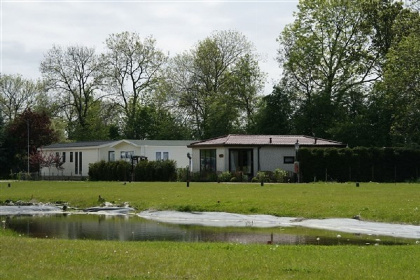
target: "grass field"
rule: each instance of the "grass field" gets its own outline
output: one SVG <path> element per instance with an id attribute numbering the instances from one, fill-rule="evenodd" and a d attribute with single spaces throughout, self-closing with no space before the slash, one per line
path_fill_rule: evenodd
<path id="1" fill-rule="evenodd" d="M 19 236 L 7 230 L 0 229 L 0 279 L 290 279 L 417 279 L 420 274 L 420 245 L 376 246 L 299 246 L 251 245 L 214 243 L 152 242 L 128 242 L 44 239 L 35 239 Z M 127 202 L 138 210 L 153 209 L 168 209 L 190 211 L 221 211 L 243 213 L 256 213 L 308 218 L 349 217 L 359 213 L 366 220 L 419 224 L 420 218 L 420 184 L 388 184 L 362 183 L 358 189 L 354 183 L 342 184 L 266 184 L 262 187 L 258 184 L 238 184 L 192 183 L 188 189 L 184 183 L 133 183 L 125 185 L 118 182 L 11 182 L 11 187 L 7 188 L 7 182 L 0 182 L 0 201 L 13 200 L 48 202 L 67 202 L 71 207 L 82 208 L 98 205 L 98 195 L 117 204 Z"/>

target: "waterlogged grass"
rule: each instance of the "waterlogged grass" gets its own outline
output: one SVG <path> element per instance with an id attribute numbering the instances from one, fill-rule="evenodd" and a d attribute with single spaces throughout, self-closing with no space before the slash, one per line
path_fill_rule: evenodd
<path id="1" fill-rule="evenodd" d="M 420 266 L 418 262 L 420 251 L 420 245 L 400 246 L 301 246 L 248 245 L 236 244 L 166 242 L 113 242 L 35 239 L 8 236 L 0 228 L 0 279 L 284 279 L 288 278 L 305 279 L 416 279 L 420 273 Z"/>
<path id="2" fill-rule="evenodd" d="M 148 209 L 161 210 L 196 211 L 220 211 L 249 214 L 269 214 L 279 216 L 314 218 L 323 218 L 338 217 L 351 218 L 359 214 L 364 220 L 399 223 L 420 224 L 420 184 L 391 184 L 361 183 L 360 187 L 356 187 L 354 183 L 334 184 L 330 183 L 294 184 L 255 184 L 191 183 L 189 189 L 183 182 L 139 182 L 123 184 L 122 182 L 52 182 L 48 181 L 30 182 L 12 182 L 9 189 L 6 182 L 0 182 L 0 203 L 10 200 L 15 201 L 64 202 L 75 208 L 84 208 L 98 205 L 98 196 L 104 197 L 106 201 L 121 204 L 127 202 L 139 211 Z"/>
<path id="3" fill-rule="evenodd" d="M 246 244 L 163 242 L 132 242 L 44 239 L 28 238 L 0 228 L 0 279 L 289 279 L 417 279 L 420 274 L 420 245 L 366 246 L 310 246 L 286 246 Z M 139 211 L 147 209 L 193 211 L 220 211 L 310 218 L 349 217 L 359 214 L 366 220 L 420 224 L 420 184 L 388 184 L 362 183 L 358 189 L 354 183 L 342 184 L 265 184 L 263 188 L 258 184 L 191 183 L 188 189 L 185 183 L 128 183 L 124 185 L 119 182 L 42 182 L 11 182 L 11 187 L 7 188 L 7 182 L 0 182 L 0 203 L 7 201 L 64 202 L 75 208 L 84 208 L 98 205 L 99 194 L 107 201 L 119 204 L 127 202 Z"/>

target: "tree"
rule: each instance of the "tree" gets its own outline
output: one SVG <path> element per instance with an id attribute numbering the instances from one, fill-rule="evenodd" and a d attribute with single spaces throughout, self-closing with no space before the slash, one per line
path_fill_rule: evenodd
<path id="1" fill-rule="evenodd" d="M 140 133 L 135 128 L 135 122 L 138 105 L 143 106 L 147 104 L 147 93 L 151 91 L 158 82 L 162 69 L 168 59 L 156 46 L 156 41 L 151 37 L 147 37 L 142 41 L 138 33 L 123 32 L 118 34 L 112 34 L 106 41 L 106 45 L 109 51 L 103 56 L 106 63 L 106 75 L 108 83 L 111 89 L 115 94 L 118 103 L 122 106 L 125 119 L 126 119 L 125 130 L 126 138 L 141 139 Z M 139 121 L 145 122 L 142 120 L 136 120 Z"/>
<path id="2" fill-rule="evenodd" d="M 262 98 L 259 107 L 258 112 L 255 117 L 255 122 L 250 133 L 257 134 L 288 134 L 292 133 L 293 126 L 292 121 L 293 106 L 294 102 L 291 98 L 291 94 L 286 91 L 288 90 L 278 83 L 273 89 L 272 93 Z"/>
<path id="3" fill-rule="evenodd" d="M 30 162 L 31 166 L 33 166 L 36 171 L 40 172 L 41 168 L 46 167 L 48 168 L 49 172 L 49 177 L 51 174 L 51 167 L 56 167 L 57 171 L 58 172 L 64 169 L 62 165 L 64 163 L 62 158 L 56 153 L 52 153 L 46 154 L 42 152 L 42 149 L 41 151 L 37 151 L 31 154 L 30 157 Z"/>
<path id="4" fill-rule="evenodd" d="M 78 140 L 84 139 L 83 134 L 74 133 L 78 130 L 84 132 L 88 131 L 89 123 L 89 115 L 93 106 L 104 96 L 100 91 L 103 85 L 103 78 L 102 74 L 103 66 L 100 62 L 93 48 L 75 46 L 71 46 L 65 49 L 55 46 L 48 51 L 41 63 L 40 69 L 47 87 L 49 90 L 57 93 L 57 99 L 60 99 L 60 106 L 63 110 L 63 113 L 69 124 L 68 131 L 69 137 Z M 97 137 L 91 136 L 92 140 Z"/>
<path id="5" fill-rule="evenodd" d="M 188 117 L 188 121 L 192 127 L 195 138 L 208 138 L 228 133 L 240 128 L 243 123 L 245 127 L 252 121 L 247 119 L 252 114 L 252 110 L 257 100 L 256 95 L 261 88 L 261 74 L 253 52 L 253 47 L 243 34 L 235 31 L 219 31 L 199 42 L 194 49 L 176 56 L 172 61 L 168 77 L 177 106 L 184 111 L 184 115 Z"/>
<path id="6" fill-rule="evenodd" d="M 299 2 L 296 18 L 293 23 L 286 26 L 278 40 L 281 46 L 279 53 L 278 60 L 283 66 L 285 83 L 296 94 L 298 102 L 297 110 L 295 114 L 300 119 L 299 124 L 296 128 L 298 132 L 317 135 L 319 137 L 333 137 L 331 129 L 345 118 L 351 105 L 347 102 L 352 99 L 352 92 L 368 92 L 368 86 L 377 79 L 378 54 L 370 48 L 370 43 L 369 39 L 372 34 L 372 29 L 366 26 L 366 16 L 362 11 L 362 7 L 349 1 L 324 1 L 320 0 L 314 1 L 304 0 Z M 366 99 L 366 94 L 358 95 L 359 102 Z"/>
<path id="7" fill-rule="evenodd" d="M 5 146 L 5 127 L 3 119 L 3 115 L 0 107 L 0 164 L 3 168 L 1 168 L 0 173 L 0 178 L 3 178 L 6 174 L 7 176 L 7 168 L 4 168 L 5 167 L 7 166 L 7 150 Z"/>
<path id="8" fill-rule="evenodd" d="M 58 135 L 51 127 L 51 120 L 45 112 L 42 113 L 32 112 L 29 108 L 21 114 L 17 116 L 12 123 L 9 124 L 6 129 L 6 136 L 5 147 L 9 154 L 8 157 L 9 159 L 8 166 L 16 170 L 26 170 L 26 165 L 29 155 L 35 153 L 38 147 L 51 144 L 57 141 Z M 34 170 L 31 165 L 31 170 Z"/>
<path id="9" fill-rule="evenodd" d="M 34 83 L 33 81 L 25 79 L 20 75 L 0 75 L 0 106 L 5 117 L 7 123 L 13 121 L 17 115 L 22 113 L 23 111 L 32 106 L 36 104 L 37 96 L 40 94 L 41 88 L 40 84 Z"/>
<path id="10" fill-rule="evenodd" d="M 237 108 L 239 108 L 240 117 L 239 124 L 243 128 L 244 132 L 249 132 L 254 123 L 254 116 L 256 112 L 256 107 L 260 100 L 260 93 L 263 91 L 265 79 L 265 74 L 261 72 L 257 61 L 247 54 L 240 58 L 237 64 L 233 68 L 231 72 L 227 73 L 230 78 L 229 84 L 231 84 L 230 95 L 234 98 Z"/>
<path id="11" fill-rule="evenodd" d="M 172 116 L 170 112 L 166 110 L 160 109 L 153 105 L 142 105 L 144 106 L 137 105 L 136 114 L 133 119 L 134 123 L 130 124 L 137 132 L 140 139 L 168 140 L 191 139 L 187 137 L 190 134 L 187 128 L 179 123 L 176 118 Z"/>
<path id="12" fill-rule="evenodd" d="M 392 46 L 387 55 L 387 61 L 385 69 L 383 86 L 387 99 L 388 103 L 393 109 L 393 115 L 391 129 L 391 134 L 395 145 L 409 145 L 420 146 L 420 125 L 419 121 L 420 117 L 420 26 L 420 17 L 418 13 L 404 31 L 407 34 L 402 36 L 398 43 Z"/>

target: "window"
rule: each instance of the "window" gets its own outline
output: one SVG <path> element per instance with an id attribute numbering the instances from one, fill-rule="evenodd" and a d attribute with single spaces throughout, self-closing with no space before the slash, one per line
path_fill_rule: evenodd
<path id="1" fill-rule="evenodd" d="M 79 174 L 82 175 L 82 152 L 79 152 Z"/>
<path id="2" fill-rule="evenodd" d="M 79 174 L 82 175 L 82 152 L 75 152 L 75 174 Z"/>
<path id="3" fill-rule="evenodd" d="M 163 160 L 168 160 L 169 158 L 169 152 L 163 152 Z"/>
<path id="4" fill-rule="evenodd" d="M 66 152 L 63 152 L 62 155 L 62 162 L 65 163 L 66 161 Z"/>
<path id="5" fill-rule="evenodd" d="M 120 156 L 121 159 L 131 159 L 132 156 L 134 156 L 134 151 L 121 151 Z"/>
<path id="6" fill-rule="evenodd" d="M 78 152 L 75 152 L 75 174 L 78 174 L 79 169 L 78 164 L 79 164 L 78 157 Z"/>
<path id="7" fill-rule="evenodd" d="M 293 164 L 295 160 L 295 157 L 291 156 L 285 156 L 284 159 L 284 164 Z"/>
<path id="8" fill-rule="evenodd" d="M 230 149 L 229 152 L 230 153 L 229 160 L 229 167 L 230 165 L 229 171 L 234 172 L 241 172 L 244 174 L 252 174 L 253 172 L 253 150 L 251 149 Z"/>
<path id="9" fill-rule="evenodd" d="M 164 160 L 168 160 L 169 158 L 169 152 L 156 152 L 156 161 Z"/>
<path id="10" fill-rule="evenodd" d="M 70 152 L 70 162 L 73 162 L 73 152 Z"/>
<path id="11" fill-rule="evenodd" d="M 215 172 L 216 170 L 216 150 L 214 149 L 203 149 L 201 150 L 200 151 L 200 170 L 202 171 L 206 171 Z"/>
<path id="12" fill-rule="evenodd" d="M 115 160 L 115 151 L 109 151 L 108 154 L 108 161 L 110 162 L 114 162 Z"/>

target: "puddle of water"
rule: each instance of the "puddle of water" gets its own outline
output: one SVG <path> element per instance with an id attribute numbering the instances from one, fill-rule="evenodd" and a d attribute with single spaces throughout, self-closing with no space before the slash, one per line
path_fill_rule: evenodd
<path id="1" fill-rule="evenodd" d="M 82 239 L 132 241 L 170 241 L 193 242 L 223 242 L 248 244 L 252 243 L 286 245 L 303 245 L 307 244 L 316 245 L 392 245 L 415 244 L 416 240 L 359 234 L 344 234 L 339 232 L 299 227 L 284 227 L 266 228 L 244 227 L 240 228 L 234 227 L 212 227 L 206 226 L 174 224 L 155 221 L 133 216 L 82 215 L 76 214 L 50 214 L 48 215 L 37 215 L 33 216 L 27 215 L 1 216 L 4 228 L 9 228 L 20 234 L 37 238 Z"/>

